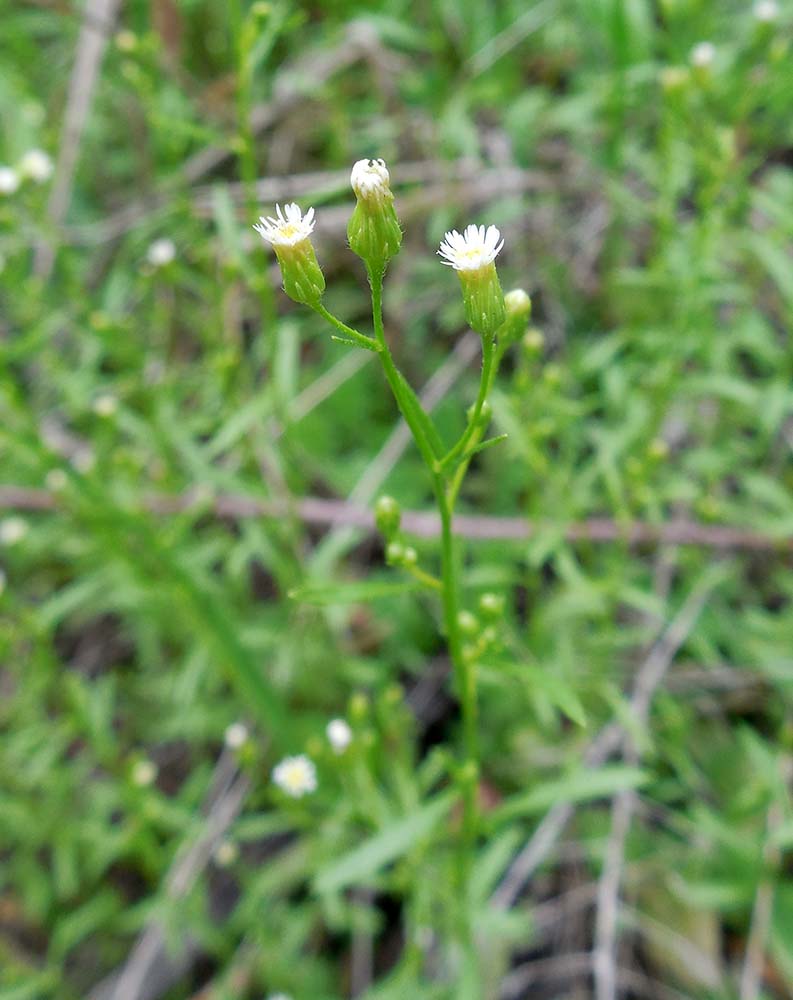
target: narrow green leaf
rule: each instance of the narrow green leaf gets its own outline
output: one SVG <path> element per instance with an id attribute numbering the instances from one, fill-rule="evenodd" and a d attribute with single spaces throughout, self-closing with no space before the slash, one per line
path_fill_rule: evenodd
<path id="1" fill-rule="evenodd" d="M 317 892 L 324 893 L 338 891 L 348 886 L 369 880 L 387 865 L 405 854 L 418 842 L 427 837 L 440 820 L 447 814 L 456 797 L 456 792 L 448 792 L 438 797 L 415 812 L 397 821 L 325 868 L 316 876 L 314 884 Z"/>
<path id="2" fill-rule="evenodd" d="M 495 822 L 502 822 L 515 817 L 541 813 L 560 803 L 573 803 L 609 797 L 621 791 L 637 788 L 647 783 L 650 777 L 647 772 L 637 768 L 620 765 L 614 765 L 596 769 L 583 769 L 571 775 L 556 781 L 540 783 L 527 793 L 516 796 L 506 802 L 494 815 Z"/>

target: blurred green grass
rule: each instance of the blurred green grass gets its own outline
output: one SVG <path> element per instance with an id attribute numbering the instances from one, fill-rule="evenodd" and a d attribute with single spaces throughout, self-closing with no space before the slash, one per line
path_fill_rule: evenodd
<path id="1" fill-rule="evenodd" d="M 701 0 L 466 3 L 193 4 L 128 2 L 101 62 L 65 217 L 56 225 L 47 206 L 53 181 L 0 197 L 0 441 L 3 485 L 46 491 L 55 506 L 9 510 L 0 527 L 5 588 L 0 599 L 0 996 L 11 998 L 82 998 L 126 960 L 139 931 L 155 922 L 190 956 L 158 996 L 338 998 L 349 994 L 358 953 L 372 937 L 374 980 L 367 998 L 466 996 L 448 947 L 453 886 L 435 791 L 457 723 L 444 694 L 436 607 L 414 596 L 319 607 L 287 597 L 294 588 L 391 579 L 376 539 L 280 518 L 214 516 L 212 496 L 281 503 L 307 496 L 347 499 L 397 422 L 374 365 L 353 367 L 316 318 L 291 307 L 249 226 L 277 197 L 315 205 L 330 305 L 342 318 L 366 323 L 366 282 L 345 246 L 349 164 L 367 154 L 389 160 L 406 234 L 386 287 L 387 332 L 405 371 L 419 387 L 446 361 L 464 331 L 456 284 L 433 256 L 444 229 L 471 221 L 497 223 L 506 237 L 502 281 L 530 290 L 540 339 L 516 352 L 493 400 L 495 424 L 510 440 L 478 458 L 463 505 L 469 512 L 526 516 L 546 526 L 526 543 L 477 543 L 466 590 L 504 589 L 509 610 L 506 648 L 481 670 L 485 795 L 492 797 L 492 830 L 482 849 L 479 895 L 469 903 L 489 958 L 489 996 L 508 995 L 514 970 L 569 946 L 529 913 L 597 880 L 609 827 L 608 797 L 626 787 L 623 773 L 578 805 L 568 838 L 508 915 L 486 903 L 540 818 L 520 802 L 580 802 L 584 749 L 604 724 L 625 717 L 625 694 L 655 638 L 717 564 L 717 579 L 653 705 L 625 868 L 627 963 L 646 977 L 697 998 L 737 996 L 744 950 L 757 932 L 757 901 L 771 885 L 764 995 L 784 997 L 793 989 L 793 890 L 785 852 L 790 843 L 791 527 L 793 139 L 789 4 L 767 25 L 745 4 Z M 14 166 L 31 147 L 58 152 L 83 11 L 70 5 L 0 2 L 6 49 L 0 81 L 0 161 Z M 564 528 L 591 517 L 659 525 L 678 520 L 755 530 L 780 542 L 778 552 L 568 541 Z M 253 730 L 240 762 L 248 784 L 241 813 L 193 884 L 175 894 L 168 873 L 201 836 L 230 764 L 221 754 L 226 726 L 240 718 Z M 307 748 L 319 759 L 320 793 L 309 803 L 282 803 L 268 782 L 274 761 Z M 430 503 L 419 459 L 409 447 L 381 484 L 408 508 Z M 336 759 L 324 744 L 324 725 L 363 692 L 351 711 L 362 750 L 353 760 Z M 456 431 L 476 382 L 473 362 L 438 406 L 441 426 Z M 320 891 L 340 869 L 354 871 L 368 846 L 370 892 Z M 593 944 L 591 898 L 568 917 L 586 951 Z M 411 714 L 407 696 L 438 675 L 428 707 Z M 695 942 L 697 959 L 684 961 L 658 926 Z M 193 496 L 172 515 L 150 509 L 151 496 Z M 174 242 L 174 260 L 155 267 L 147 253 L 162 238 Z M 316 394 L 331 371 L 340 384 L 309 410 L 294 403 Z M 705 39 L 716 47 L 711 66 L 691 66 L 691 51 Z M 574 983 L 536 980 L 533 996 L 589 981 L 573 969 Z M 41 267 L 41 246 L 57 248 L 51 271 Z"/>

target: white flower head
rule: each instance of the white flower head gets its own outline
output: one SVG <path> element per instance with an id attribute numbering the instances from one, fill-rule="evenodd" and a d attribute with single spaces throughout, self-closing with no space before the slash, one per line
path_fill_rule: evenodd
<path id="1" fill-rule="evenodd" d="M 45 484 L 48 490 L 52 492 L 58 492 L 64 489 L 68 484 L 68 478 L 65 472 L 60 467 L 49 470 L 45 477 Z"/>
<path id="2" fill-rule="evenodd" d="M 334 751 L 338 754 L 343 753 L 351 743 L 353 734 L 349 724 L 343 719 L 337 718 L 330 721 L 326 728 L 326 734 L 329 742 Z"/>
<path id="3" fill-rule="evenodd" d="M 234 722 L 227 727 L 224 734 L 224 740 L 226 747 L 232 750 L 240 749 L 248 740 L 249 734 L 247 726 L 241 722 Z"/>
<path id="4" fill-rule="evenodd" d="M 18 173 L 14 168 L 4 165 L 0 165 L 0 195 L 10 195 L 15 193 L 19 187 L 20 183 L 20 177 Z"/>
<path id="5" fill-rule="evenodd" d="M 110 394 L 102 394 L 96 398 L 93 404 L 93 409 L 95 414 L 104 418 L 108 418 L 114 415 L 118 408 L 118 401 L 116 397 Z"/>
<path id="6" fill-rule="evenodd" d="M 265 1000 L 293 1000 L 290 996 L 284 993 L 278 993 L 269 995 Z"/>
<path id="7" fill-rule="evenodd" d="M 362 159 L 355 163 L 351 172 L 350 182 L 356 197 L 361 199 L 381 201 L 385 198 L 390 196 L 390 177 L 389 172 L 383 159 Z"/>
<path id="8" fill-rule="evenodd" d="M 503 247 L 504 242 L 497 226 L 491 225 L 486 229 L 483 225 L 471 225 L 467 226 L 463 234 L 455 230 L 446 233 L 438 253 L 443 258 L 443 262 L 458 271 L 478 271 L 493 263 L 496 257 Z"/>
<path id="9" fill-rule="evenodd" d="M 694 46 L 690 55 L 690 60 L 693 66 L 700 68 L 708 68 L 713 64 L 716 54 L 716 49 L 712 42 L 707 41 L 703 41 Z"/>
<path id="10" fill-rule="evenodd" d="M 214 858 L 219 867 L 224 868 L 228 867 L 236 861 L 239 855 L 239 849 L 234 841 L 227 839 L 223 839 L 216 847 L 214 853 Z"/>
<path id="11" fill-rule="evenodd" d="M 779 12 L 779 7 L 776 0 L 758 0 L 753 9 L 754 16 L 757 21 L 763 23 L 769 23 L 773 22 L 778 18 Z"/>
<path id="12" fill-rule="evenodd" d="M 131 776 L 134 784 L 139 787 L 146 787 L 151 785 L 157 777 L 158 770 L 155 764 L 150 760 L 147 759 L 137 760 L 133 767 Z"/>
<path id="13" fill-rule="evenodd" d="M 147 253 L 147 260 L 150 265 L 154 267 L 162 267 L 171 263 L 174 259 L 176 255 L 176 248 L 174 242 L 168 238 L 161 238 L 154 241 L 149 247 Z"/>
<path id="14" fill-rule="evenodd" d="M 317 786 L 316 768 L 313 762 L 304 754 L 285 758 L 273 769 L 272 780 L 283 792 L 294 798 L 299 798 L 316 790 Z"/>
<path id="15" fill-rule="evenodd" d="M 14 516 L 6 518 L 0 522 L 0 543 L 6 546 L 11 546 L 16 544 L 22 540 L 28 533 L 29 527 L 27 522 L 23 518 Z"/>
<path id="16" fill-rule="evenodd" d="M 264 240 L 277 247 L 292 247 L 308 239 L 315 228 L 314 209 L 309 207 L 304 216 L 298 204 L 292 203 L 284 205 L 283 210 L 280 205 L 276 205 L 276 217 L 260 217 L 260 222 L 252 227 L 260 234 Z"/>
<path id="17" fill-rule="evenodd" d="M 27 177 L 39 184 L 46 183 L 52 175 L 54 167 L 51 157 L 44 151 L 40 149 L 32 149 L 25 153 L 19 164 L 19 171 L 22 176 Z"/>

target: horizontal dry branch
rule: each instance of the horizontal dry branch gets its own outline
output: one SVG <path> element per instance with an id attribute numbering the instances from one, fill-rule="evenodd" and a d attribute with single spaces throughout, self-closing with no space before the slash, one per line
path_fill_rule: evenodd
<path id="1" fill-rule="evenodd" d="M 748 529 L 727 525 L 706 524 L 688 520 L 678 520 L 656 524 L 640 521 L 621 523 L 605 517 L 595 517 L 566 524 L 533 521 L 522 517 L 462 514 L 455 517 L 455 532 L 463 538 L 481 541 L 525 541 L 547 530 L 571 542 L 618 543 L 629 545 L 653 545 L 666 544 L 704 547 L 719 550 L 736 550 L 793 552 L 793 538 L 780 539 Z M 346 501 L 309 497 L 294 500 L 290 505 L 277 501 L 236 494 L 223 494 L 215 497 L 200 488 L 180 494 L 151 494 L 144 499 L 144 508 L 157 515 L 177 514 L 198 507 L 219 517 L 237 520 L 252 517 L 276 518 L 287 515 L 297 517 L 307 524 L 322 528 L 353 527 L 369 533 L 375 532 L 373 513 L 367 507 Z M 13 485 L 0 486 L 0 508 L 36 511 L 56 510 L 62 503 L 57 495 L 45 490 Z M 406 533 L 432 539 L 440 534 L 440 522 L 436 513 L 408 510 L 403 512 L 402 524 Z"/>

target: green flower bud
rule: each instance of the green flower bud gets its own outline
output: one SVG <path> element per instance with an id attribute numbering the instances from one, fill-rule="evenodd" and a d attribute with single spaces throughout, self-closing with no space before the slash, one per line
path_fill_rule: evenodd
<path id="1" fill-rule="evenodd" d="M 504 299 L 504 303 L 506 311 L 506 320 L 500 333 L 500 341 L 506 344 L 511 344 L 517 341 L 525 332 L 531 313 L 531 300 L 528 294 L 522 289 L 514 289 L 507 293 Z"/>
<path id="2" fill-rule="evenodd" d="M 386 546 L 385 557 L 387 564 L 397 566 L 403 564 L 405 557 L 405 547 L 401 542 L 393 541 Z"/>
<path id="3" fill-rule="evenodd" d="M 283 212 L 280 205 L 276 206 L 277 217 L 260 217 L 260 223 L 253 226 L 263 238 L 273 246 L 281 269 L 285 293 L 298 303 L 314 306 L 318 305 L 325 288 L 325 280 L 315 254 L 310 238 L 314 228 L 314 211 L 311 207 L 304 216 L 298 206 L 293 203 L 285 206 Z"/>
<path id="4" fill-rule="evenodd" d="M 463 635 L 468 637 L 475 636 L 479 630 L 479 620 L 469 611 L 463 610 L 458 613 L 457 622 L 459 628 Z"/>
<path id="5" fill-rule="evenodd" d="M 505 600 L 503 595 L 497 594 L 490 592 L 486 592 L 479 597 L 479 608 L 481 615 L 490 621 L 498 620 L 503 616 L 505 605 Z"/>
<path id="6" fill-rule="evenodd" d="M 522 344 L 523 348 L 527 354 L 532 355 L 538 354 L 543 350 L 545 343 L 545 339 L 542 331 L 535 327 L 531 327 L 524 335 L 522 339 Z"/>
<path id="7" fill-rule="evenodd" d="M 383 160 L 364 159 L 356 162 L 351 172 L 351 184 L 356 196 L 356 206 L 348 225 L 348 237 L 350 249 L 374 269 L 382 269 L 390 258 L 398 253 L 402 243 L 402 232 L 393 203 L 394 197 L 391 191 L 389 173 Z"/>
<path id="8" fill-rule="evenodd" d="M 456 231 L 447 232 L 438 252 L 444 258 L 443 262 L 456 270 L 461 284 L 466 320 L 471 328 L 483 336 L 492 336 L 507 318 L 504 300 L 494 261 L 503 246 L 498 228 L 491 225 L 485 230 L 484 226 L 469 225 L 462 234 Z"/>
<path id="9" fill-rule="evenodd" d="M 394 498 L 384 494 L 376 500 L 374 514 L 377 530 L 388 540 L 392 539 L 399 531 L 401 519 L 401 508 Z"/>

